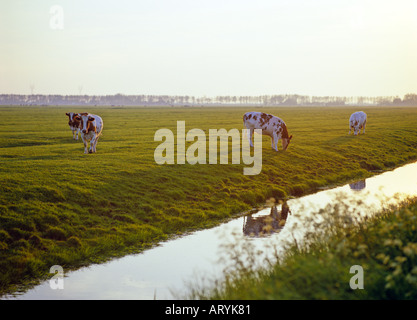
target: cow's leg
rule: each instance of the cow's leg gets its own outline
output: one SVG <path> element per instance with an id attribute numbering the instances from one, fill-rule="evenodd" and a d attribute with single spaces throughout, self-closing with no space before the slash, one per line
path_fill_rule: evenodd
<path id="1" fill-rule="evenodd" d="M 84 154 L 87 154 L 88 152 L 87 148 L 88 146 L 87 138 L 86 140 L 83 136 L 82 138 L 84 145 Z"/>
<path id="2" fill-rule="evenodd" d="M 90 146 L 89 153 L 91 153 L 95 152 L 95 144 L 96 136 L 95 133 L 90 141 Z"/>
<path id="3" fill-rule="evenodd" d="M 96 146 L 99 139 L 99 136 L 97 136 L 94 141 L 93 151 L 95 154 L 96 150 Z"/>
<path id="4" fill-rule="evenodd" d="M 252 128 L 250 128 L 249 131 L 249 138 L 248 136 L 250 147 L 254 147 L 253 143 L 252 142 L 252 137 L 254 133 L 254 129 Z"/>
<path id="5" fill-rule="evenodd" d="M 75 140 L 75 130 L 72 130 L 73 136 L 73 140 Z"/>
<path id="6" fill-rule="evenodd" d="M 79 129 L 76 129 L 76 140 L 78 140 L 79 133 Z"/>
<path id="7" fill-rule="evenodd" d="M 365 134 L 366 120 L 363 125 L 363 134 Z"/>
<path id="8" fill-rule="evenodd" d="M 91 151 L 89 152 L 93 153 L 95 152 L 95 148 L 96 142 L 97 137 L 95 137 L 91 142 Z"/>
<path id="9" fill-rule="evenodd" d="M 278 151 L 278 139 L 279 141 L 278 136 L 277 134 L 274 134 L 274 145 L 273 147 L 275 151 Z"/>
<path id="10" fill-rule="evenodd" d="M 277 137 L 275 133 L 270 136 L 271 138 L 271 145 L 272 149 L 276 150 L 277 152 Z"/>

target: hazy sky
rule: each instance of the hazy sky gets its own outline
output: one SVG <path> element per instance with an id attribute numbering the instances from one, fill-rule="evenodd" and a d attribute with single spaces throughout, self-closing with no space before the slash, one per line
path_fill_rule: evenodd
<path id="1" fill-rule="evenodd" d="M 297 94 L 315 95 L 368 96 L 403 95 L 410 92 L 417 92 L 417 1 L 413 0 L 232 0 L 116 0 L 112 1 L 84 0 L 0 0 L 0 93 L 30 94 L 30 84 L 35 86 L 34 93 L 78 94 L 81 85 L 83 94 L 155 94 L 208 96 L 225 95 Z M 56 11 L 49 12 L 55 4 L 62 8 L 63 21 Z M 56 28 L 62 21 L 63 29 Z"/>

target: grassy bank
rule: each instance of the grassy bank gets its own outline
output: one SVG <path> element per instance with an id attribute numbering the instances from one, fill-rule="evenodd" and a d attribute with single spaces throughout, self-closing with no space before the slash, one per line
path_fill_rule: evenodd
<path id="1" fill-rule="evenodd" d="M 332 209 L 320 213 L 332 228 L 326 228 L 326 235 L 316 235 L 313 239 L 309 239 L 309 249 L 294 244 L 288 251 L 287 256 L 278 263 L 272 263 L 272 267 L 262 270 L 255 270 L 239 267 L 227 276 L 225 281 L 218 285 L 216 290 L 209 291 L 199 288 L 195 290 L 193 299 L 262 300 L 317 299 L 332 300 L 341 299 L 345 300 L 370 299 L 382 300 L 391 299 L 417 299 L 417 200 L 413 200 L 398 209 L 386 211 L 358 224 L 347 218 L 336 204 Z M 363 270 L 351 269 L 352 266 L 360 266 Z M 356 288 L 361 282 L 362 286 Z"/>
<path id="2" fill-rule="evenodd" d="M 343 183 L 373 175 L 369 170 L 384 170 L 401 165 L 417 158 L 417 127 L 415 123 L 417 108 L 362 108 L 368 115 L 367 134 L 355 137 L 347 135 L 349 115 L 358 108 L 339 107 L 317 108 L 125 108 L 97 107 L 86 108 L 72 107 L 0 107 L 0 293 L 13 289 L 13 285 L 48 275 L 50 266 L 58 264 L 66 270 L 133 252 L 138 252 L 168 237 L 190 230 L 208 227 L 265 201 L 270 197 L 299 196 L 325 186 Z M 242 113 L 253 110 L 263 111 L 277 115 L 284 119 L 293 138 L 287 152 L 274 152 L 270 147 L 270 139 L 264 136 L 262 172 L 255 176 L 243 176 L 243 168 L 247 165 L 157 165 L 154 160 L 154 150 L 161 142 L 153 140 L 156 129 L 167 128 L 176 133 L 177 120 L 185 120 L 186 129 L 199 128 L 207 133 L 209 129 L 242 129 Z M 69 111 L 81 112 L 87 111 L 101 115 L 104 121 L 103 135 L 98 144 L 96 154 L 84 155 L 82 143 L 73 141 L 65 113 Z"/>

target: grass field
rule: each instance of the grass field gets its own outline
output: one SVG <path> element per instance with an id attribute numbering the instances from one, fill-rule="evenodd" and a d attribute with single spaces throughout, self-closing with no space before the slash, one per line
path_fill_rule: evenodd
<path id="1" fill-rule="evenodd" d="M 187 231 L 214 225 L 230 217 L 264 202 L 271 197 L 281 198 L 313 192 L 320 187 L 345 183 L 351 180 L 367 177 L 379 170 L 386 170 L 417 159 L 417 108 L 383 108 L 369 107 L 359 108 L 369 114 L 366 135 L 348 136 L 348 120 L 351 113 L 360 109 L 351 107 L 221 108 L 157 108 L 67 107 L 0 107 L 0 294 L 12 289 L 17 285 L 48 275 L 50 266 L 58 264 L 66 270 L 145 249 L 159 241 Z M 153 140 L 157 129 L 168 128 L 175 133 L 178 120 L 185 120 L 186 129 L 199 128 L 206 132 L 210 129 L 242 129 L 242 114 L 253 110 L 275 114 L 284 120 L 293 139 L 287 151 L 276 152 L 271 149 L 269 138 L 263 137 L 263 162 L 261 175 L 243 176 L 244 165 L 192 165 L 188 164 L 157 165 L 154 160 L 154 150 L 161 142 Z M 104 120 L 103 135 L 98 142 L 96 154 L 84 155 L 82 141 L 73 141 L 65 112 L 88 112 L 99 114 Z"/>

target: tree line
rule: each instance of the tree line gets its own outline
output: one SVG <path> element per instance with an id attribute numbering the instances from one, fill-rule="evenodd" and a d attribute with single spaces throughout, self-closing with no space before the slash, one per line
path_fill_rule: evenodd
<path id="1" fill-rule="evenodd" d="M 0 105 L 101 105 L 124 106 L 202 106 L 234 105 L 283 106 L 332 106 L 355 105 L 417 105 L 417 94 L 410 93 L 405 95 L 402 99 L 398 96 L 380 96 L 376 97 L 356 96 L 349 97 L 329 96 L 312 96 L 293 94 L 261 95 L 255 96 L 232 96 L 228 95 L 211 97 L 203 96 L 199 97 L 187 95 L 127 95 L 123 94 L 107 95 L 54 95 L 32 94 L 28 95 L 10 94 L 0 94 Z"/>

